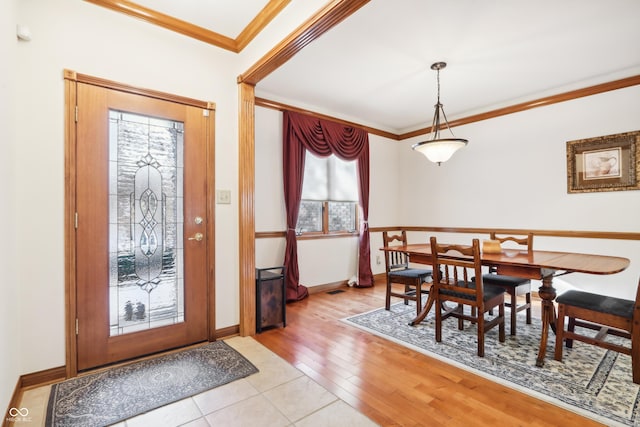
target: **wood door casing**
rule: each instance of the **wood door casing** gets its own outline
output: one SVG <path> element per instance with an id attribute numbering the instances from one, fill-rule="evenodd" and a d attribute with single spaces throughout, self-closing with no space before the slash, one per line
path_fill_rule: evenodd
<path id="1" fill-rule="evenodd" d="M 77 220 L 75 256 L 76 260 L 77 370 L 82 370 L 210 339 L 212 323 L 212 283 L 213 212 L 210 199 L 213 187 L 208 185 L 209 165 L 212 138 L 213 114 L 201 108 L 78 82 L 77 87 L 78 120 L 76 130 L 76 182 L 75 189 Z M 184 224 L 183 233 L 185 292 L 184 296 L 185 316 L 184 322 L 145 331 L 109 337 L 108 287 L 109 273 L 108 121 L 107 117 L 109 109 L 125 111 L 183 122 L 185 126 L 184 142 Z M 204 241 L 187 240 L 197 232 L 204 233 Z M 197 216 L 204 218 L 202 225 L 192 220 Z"/>

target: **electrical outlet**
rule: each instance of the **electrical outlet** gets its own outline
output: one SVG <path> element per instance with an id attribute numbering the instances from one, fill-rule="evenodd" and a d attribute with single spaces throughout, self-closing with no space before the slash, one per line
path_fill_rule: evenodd
<path id="1" fill-rule="evenodd" d="M 381 259 L 380 255 L 376 255 L 376 264 L 379 265 L 381 264 Z"/>
<path id="2" fill-rule="evenodd" d="M 230 190 L 217 190 L 216 195 L 216 203 L 219 204 L 230 204 L 231 202 L 231 195 Z"/>

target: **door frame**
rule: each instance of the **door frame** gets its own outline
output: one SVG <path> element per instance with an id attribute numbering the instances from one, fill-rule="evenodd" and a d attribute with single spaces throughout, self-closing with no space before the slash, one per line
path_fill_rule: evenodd
<path id="1" fill-rule="evenodd" d="M 77 73 L 71 70 L 64 70 L 65 112 L 65 227 L 65 342 L 66 378 L 77 377 L 77 343 L 76 339 L 77 321 L 77 306 L 76 253 L 75 237 L 76 223 L 76 170 L 77 166 L 76 149 L 77 140 L 76 127 L 77 109 L 76 105 L 77 93 L 77 83 L 84 83 L 133 94 L 201 108 L 208 111 L 212 117 L 206 130 L 206 166 L 207 198 L 206 202 L 207 218 L 205 235 L 209 236 L 206 240 L 207 262 L 207 319 L 208 341 L 216 341 L 215 318 L 215 162 L 215 103 L 202 101 L 148 89 L 131 86 L 96 77 Z"/>

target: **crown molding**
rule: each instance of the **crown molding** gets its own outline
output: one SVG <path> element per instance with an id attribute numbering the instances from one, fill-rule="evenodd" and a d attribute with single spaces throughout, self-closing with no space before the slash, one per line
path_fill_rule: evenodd
<path id="1" fill-rule="evenodd" d="M 236 53 L 242 51 L 280 12 L 292 0 L 271 0 L 243 30 L 238 37 L 234 39 L 204 28 L 176 18 L 127 0 L 85 0 L 85 1 L 122 13 L 187 36 Z"/>

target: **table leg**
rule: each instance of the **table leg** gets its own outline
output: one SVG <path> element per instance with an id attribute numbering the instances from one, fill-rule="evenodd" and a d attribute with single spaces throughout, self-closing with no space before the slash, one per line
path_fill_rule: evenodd
<path id="1" fill-rule="evenodd" d="M 424 306 L 421 311 L 416 318 L 415 318 L 410 322 L 409 323 L 410 326 L 414 326 L 416 325 L 425 319 L 430 310 L 434 303 L 433 293 L 431 290 L 428 295 L 428 298 Z"/>
<path id="2" fill-rule="evenodd" d="M 550 326 L 555 334 L 556 324 L 556 316 L 554 302 L 556 295 L 556 289 L 552 286 L 553 272 L 543 274 L 542 285 L 539 289 L 539 295 L 542 300 L 541 304 L 542 328 L 542 332 L 539 351 L 536 362 L 536 366 L 540 367 L 544 366 L 544 359 L 546 354 L 546 350 L 548 337 L 549 328 Z"/>

